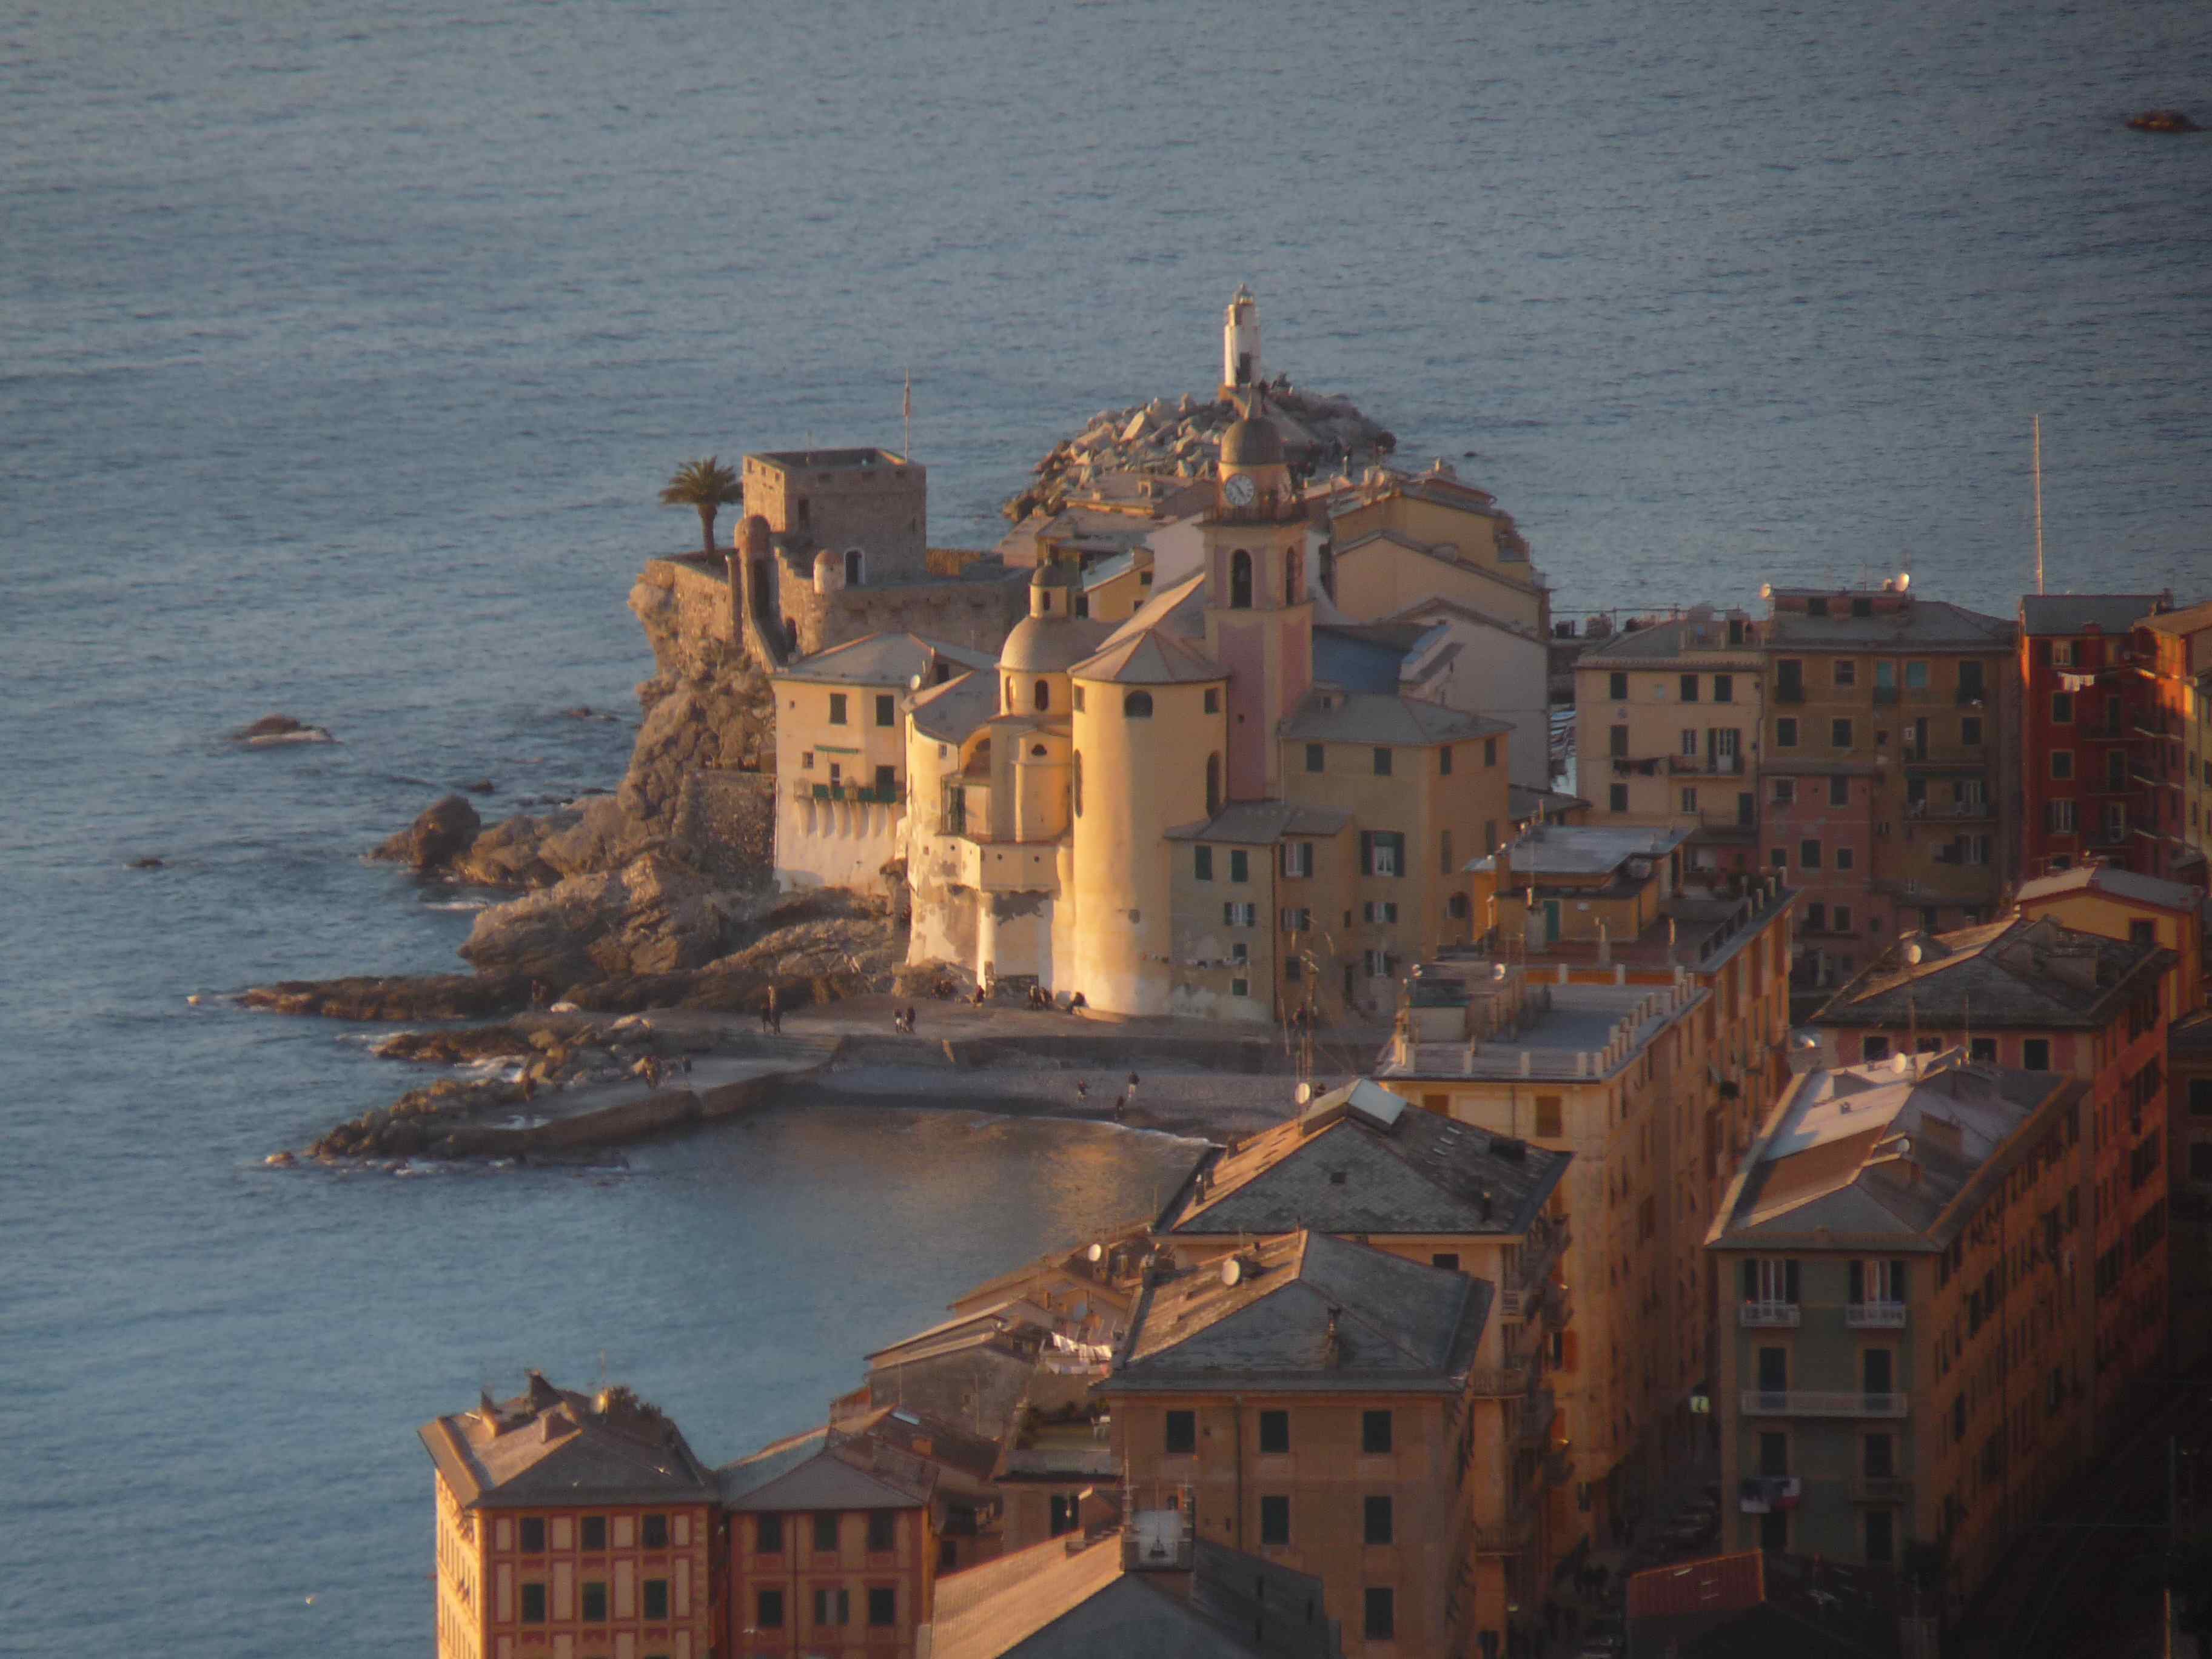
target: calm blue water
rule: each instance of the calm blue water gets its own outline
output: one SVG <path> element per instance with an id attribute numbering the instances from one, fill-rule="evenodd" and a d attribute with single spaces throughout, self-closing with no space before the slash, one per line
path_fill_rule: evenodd
<path id="1" fill-rule="evenodd" d="M 641 556 L 694 535 L 652 492 L 678 459 L 817 441 L 896 442 L 900 377 L 910 368 L 939 541 L 985 543 L 1033 458 L 1097 408 L 1211 384 L 1219 307 L 1240 279 L 1261 295 L 1269 367 L 1359 398 L 1419 458 L 1447 453 L 1519 516 L 1566 610 L 1680 598 L 1747 601 L 1759 583 L 1911 566 L 1930 592 L 2008 612 L 2030 566 L 2027 417 L 2043 411 L 2052 585 L 2206 586 L 2212 142 L 2127 134 L 2119 117 L 2149 103 L 2212 104 L 2212 25 L 2200 3 L 1825 7 L 1524 0 L 1484 5 L 698 6 L 70 4 L 0 16 L 0 524 L 6 789 L 0 795 L 5 1163 L 0 1163 L 0 1651 L 412 1655 L 428 1638 L 428 1475 L 411 1426 L 531 1362 L 576 1379 L 606 1365 L 672 1408 L 717 1458 L 813 1419 L 868 1346 L 929 1319 L 953 1288 L 1044 1243 L 1140 1206 L 1181 1154 L 1167 1141 L 959 1115 L 823 1113 L 649 1151 L 621 1178 L 271 1176 L 257 1158 L 398 1089 L 339 1028 L 185 1006 L 184 997 L 282 975 L 447 966 L 468 921 L 357 854 L 447 782 L 489 773 L 508 799 L 615 780 L 630 729 L 556 719 L 576 702 L 623 709 L 647 660 L 621 599 Z M 272 708 L 333 726 L 338 747 L 240 754 L 219 734 Z"/>

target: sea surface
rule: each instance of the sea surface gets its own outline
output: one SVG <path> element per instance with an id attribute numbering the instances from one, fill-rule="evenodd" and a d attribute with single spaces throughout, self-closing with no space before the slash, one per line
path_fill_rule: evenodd
<path id="1" fill-rule="evenodd" d="M 959 1109 L 793 1112 L 634 1153 L 626 1169 L 423 1176 L 265 1172 L 261 1157 L 398 1091 L 349 1028 L 240 1012 L 221 994 L 273 976 L 451 967 L 471 898 L 361 861 L 363 850 L 453 782 L 489 775 L 503 807 L 617 781 L 648 657 L 622 600 L 642 557 L 696 541 L 653 492 L 680 459 L 812 443 L 897 443 L 906 375 L 939 543 L 988 545 L 1033 460 L 1099 409 L 1212 386 L 1221 307 L 1239 281 L 1261 296 L 1268 371 L 1357 398 L 1419 464 L 1443 455 L 1516 514 L 1565 612 L 1680 600 L 1751 605 L 1759 585 L 1911 571 L 1924 592 L 2007 614 L 2033 572 L 2029 417 L 2040 412 L 2051 586 L 2212 589 L 2212 140 L 2130 134 L 2129 111 L 2179 103 L 2212 124 L 2212 14 L 2197 0 L 1927 6 L 1500 0 L 1486 4 L 656 5 L 73 0 L 0 12 L 0 1653 L 417 1656 L 431 1638 L 430 1473 L 413 1427 L 538 1364 L 571 1383 L 619 1376 L 669 1408 L 714 1460 L 815 1421 L 872 1346 L 930 1322 L 963 1283 L 1143 1207 L 1189 1158 L 1188 1143 Z M 245 751 L 223 733 L 271 710 L 329 726 L 337 744 Z"/>

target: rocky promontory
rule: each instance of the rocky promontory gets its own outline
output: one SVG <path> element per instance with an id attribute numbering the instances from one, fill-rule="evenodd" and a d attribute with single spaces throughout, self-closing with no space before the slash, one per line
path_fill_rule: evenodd
<path id="1" fill-rule="evenodd" d="M 1182 480 L 1212 477 L 1218 472 L 1220 436 L 1243 412 L 1227 398 L 1200 400 L 1187 394 L 1178 400 L 1162 398 L 1122 409 L 1099 410 L 1079 434 L 1057 444 L 1033 469 L 1034 483 L 1003 503 L 1004 515 L 1018 523 L 1035 513 L 1056 514 L 1070 496 L 1108 472 L 1134 471 Z M 1302 475 L 1380 459 L 1395 452 L 1395 436 L 1364 415 L 1346 397 L 1304 392 L 1279 377 L 1265 389 L 1265 412 L 1283 438 L 1288 462 Z"/>

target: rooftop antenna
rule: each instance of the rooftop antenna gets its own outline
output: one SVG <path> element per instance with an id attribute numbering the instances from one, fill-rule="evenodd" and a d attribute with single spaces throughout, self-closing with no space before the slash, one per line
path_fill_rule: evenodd
<path id="1" fill-rule="evenodd" d="M 2037 414 L 2032 417 L 2034 520 L 2036 554 L 2036 592 L 2040 596 L 2045 592 L 2041 468 L 2040 457 L 2040 416 Z"/>

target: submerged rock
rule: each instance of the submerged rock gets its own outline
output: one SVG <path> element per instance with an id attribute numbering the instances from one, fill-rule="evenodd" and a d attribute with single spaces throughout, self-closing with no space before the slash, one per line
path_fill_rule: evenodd
<path id="1" fill-rule="evenodd" d="M 420 813 L 410 828 L 392 836 L 374 850 L 373 858 L 407 863 L 417 871 L 426 872 L 445 869 L 477 838 L 482 822 L 473 805 L 462 794 L 446 795 Z"/>
<path id="2" fill-rule="evenodd" d="M 511 974 L 450 974 L 422 975 L 349 976 L 324 980 L 281 981 L 247 988 L 240 998 L 242 1006 L 273 1012 L 394 1023 L 430 1019 L 477 1018 L 514 1013 L 530 1006 L 532 988 L 529 975 Z"/>

